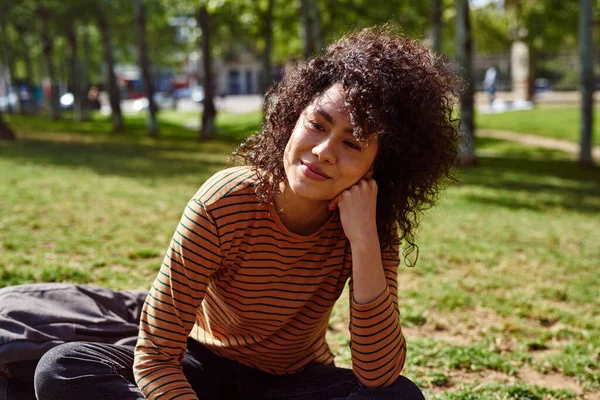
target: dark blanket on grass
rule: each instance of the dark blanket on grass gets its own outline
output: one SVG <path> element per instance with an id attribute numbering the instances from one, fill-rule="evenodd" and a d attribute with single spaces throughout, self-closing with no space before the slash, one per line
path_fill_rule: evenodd
<path id="1" fill-rule="evenodd" d="M 33 375 L 38 361 L 45 352 L 62 343 L 73 341 L 90 341 L 107 343 L 134 344 L 137 338 L 141 308 L 147 295 L 147 291 L 114 291 L 102 287 L 56 283 L 40 283 L 0 288 L 0 400 L 20 400 L 33 399 Z"/>

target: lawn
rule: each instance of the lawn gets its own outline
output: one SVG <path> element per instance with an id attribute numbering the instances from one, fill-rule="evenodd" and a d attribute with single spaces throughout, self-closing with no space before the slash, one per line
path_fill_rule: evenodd
<path id="1" fill-rule="evenodd" d="M 580 108 L 573 106 L 539 106 L 531 110 L 516 111 L 493 114 L 477 114 L 476 119 L 476 124 L 477 128 L 511 131 L 542 136 L 579 143 L 580 141 Z M 594 118 L 594 135 L 592 139 L 594 146 L 600 146 L 600 119 Z M 595 107 L 595 116 L 600 111 L 600 107 Z"/>
<path id="2" fill-rule="evenodd" d="M 400 306 L 409 355 L 404 374 L 418 382 L 426 391 L 428 399 L 600 399 L 600 245 L 600 168 L 580 169 L 567 153 L 534 149 L 498 140 L 482 139 L 478 141 L 479 166 L 457 173 L 458 183 L 449 183 L 438 206 L 425 215 L 418 238 L 420 256 L 416 268 L 400 267 Z M 21 140 L 0 143 L 0 286 L 29 282 L 64 281 L 102 285 L 117 289 L 128 288 L 149 289 L 185 204 L 204 180 L 227 164 L 227 154 L 243 136 L 259 127 L 260 114 L 220 116 L 218 139 L 198 143 L 196 133 L 181 126 L 197 115 L 165 114 L 162 120 L 164 139 L 146 139 L 141 117 L 129 118 L 127 134 L 111 134 L 108 120 L 101 118 L 80 126 L 70 121 L 55 123 L 42 118 L 9 117 Z M 328 337 L 340 365 L 349 365 L 347 326 L 348 300 L 342 295 L 332 317 Z"/>

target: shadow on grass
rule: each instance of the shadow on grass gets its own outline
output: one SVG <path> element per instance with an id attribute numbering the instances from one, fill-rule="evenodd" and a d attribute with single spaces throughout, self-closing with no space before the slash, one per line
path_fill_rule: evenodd
<path id="1" fill-rule="evenodd" d="M 467 170 L 459 176 L 459 186 L 480 186 L 493 189 L 497 192 L 491 197 L 475 194 L 468 194 L 469 201 L 487 204 L 493 204 L 512 209 L 526 209 L 542 212 L 552 208 L 559 208 L 587 213 L 600 213 L 600 167 L 582 167 L 572 160 L 523 158 L 522 154 L 511 154 L 504 157 L 478 157 L 479 166 Z M 516 196 L 514 192 L 522 192 L 526 196 Z"/>
<path id="2" fill-rule="evenodd" d="M 112 126 L 111 117 L 98 114 L 94 114 L 93 118 L 88 121 L 75 121 L 71 114 L 65 114 L 59 121 L 53 121 L 43 116 L 8 115 L 6 119 L 18 134 L 27 134 L 32 132 L 54 134 L 63 134 L 68 133 L 94 137 L 100 137 L 121 138 L 129 140 L 136 140 L 148 137 L 145 114 L 136 114 L 124 116 L 125 131 L 121 132 L 112 132 Z M 189 128 L 185 126 L 187 122 L 199 121 L 201 113 L 182 113 L 178 122 L 173 121 L 174 117 L 166 116 L 162 118 L 159 112 L 159 138 L 154 139 L 160 141 L 173 141 L 198 142 L 200 138 L 199 123 L 197 128 Z M 251 134 L 257 131 L 260 127 L 257 122 L 243 115 L 237 116 L 233 115 L 219 116 L 217 118 L 217 130 L 214 139 L 225 141 L 238 144 Z"/>
<path id="3" fill-rule="evenodd" d="M 102 174 L 152 179 L 159 177 L 165 177 L 211 173 L 223 168 L 226 164 L 227 158 L 236 145 L 260 127 L 254 115 L 223 115 L 217 119 L 217 133 L 214 140 L 199 142 L 199 132 L 185 127 L 186 123 L 200 118 L 200 113 L 163 114 L 163 119 L 159 116 L 160 138 L 149 138 L 147 134 L 145 115 L 125 115 L 125 132 L 113 132 L 110 117 L 95 114 L 91 120 L 80 122 L 73 120 L 72 116 L 67 114 L 59 121 L 53 121 L 43 116 L 33 116 L 11 115 L 7 117 L 17 132 L 18 140 L 13 143 L 0 143 L 0 157 L 16 159 L 21 163 L 41 164 L 90 169 Z"/>
<path id="4" fill-rule="evenodd" d="M 214 172 L 224 167 L 226 163 L 226 153 L 232 148 L 231 144 L 214 141 L 183 148 L 169 143 L 165 144 L 161 143 L 150 145 L 131 142 L 127 143 L 101 142 L 59 141 L 25 137 L 0 149 L 0 157 L 7 159 L 13 159 L 21 163 L 29 163 L 37 165 L 49 165 L 73 168 L 84 168 L 93 170 L 102 175 L 115 175 L 142 179 L 165 178 L 186 175 L 195 175 L 209 171 Z"/>

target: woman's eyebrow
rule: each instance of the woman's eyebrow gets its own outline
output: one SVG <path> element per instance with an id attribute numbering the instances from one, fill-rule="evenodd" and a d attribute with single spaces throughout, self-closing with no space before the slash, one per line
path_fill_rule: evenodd
<path id="1" fill-rule="evenodd" d="M 317 108 L 316 107 L 315 112 L 319 114 L 329 122 L 330 124 L 335 125 L 335 121 L 332 116 L 323 109 L 321 108 Z M 351 133 L 351 134 L 355 131 L 350 127 L 345 128 L 345 132 Z"/>

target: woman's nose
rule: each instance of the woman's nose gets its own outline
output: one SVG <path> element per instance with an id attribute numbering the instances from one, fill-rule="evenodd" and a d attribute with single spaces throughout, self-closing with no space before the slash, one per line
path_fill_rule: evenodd
<path id="1" fill-rule="evenodd" d="M 336 159 L 336 154 L 335 145 L 334 141 L 329 138 L 324 138 L 320 142 L 313 147 L 312 153 L 317 156 L 320 162 L 335 163 Z"/>

